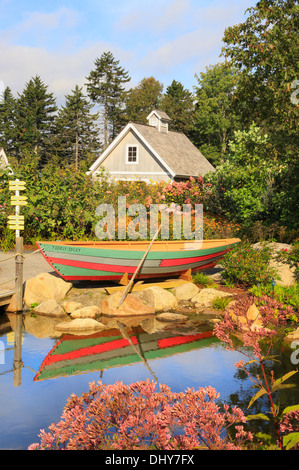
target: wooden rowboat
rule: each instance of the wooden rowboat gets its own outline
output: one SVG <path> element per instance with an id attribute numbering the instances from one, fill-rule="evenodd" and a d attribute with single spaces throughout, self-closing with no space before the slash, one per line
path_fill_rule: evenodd
<path id="1" fill-rule="evenodd" d="M 133 276 L 148 247 L 149 241 L 107 241 L 73 242 L 60 242 L 37 242 L 38 246 L 45 259 L 62 278 L 69 281 L 76 280 L 99 280 L 120 281 L 125 274 L 129 279 Z M 215 266 L 224 255 L 233 248 L 233 246 L 241 241 L 236 238 L 217 240 L 203 240 L 200 247 L 197 241 L 154 241 L 139 271 L 138 279 L 177 277 L 187 272 L 195 272 L 210 269 Z"/>

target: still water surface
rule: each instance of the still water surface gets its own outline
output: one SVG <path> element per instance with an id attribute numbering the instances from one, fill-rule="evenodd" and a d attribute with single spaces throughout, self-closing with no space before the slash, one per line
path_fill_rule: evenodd
<path id="1" fill-rule="evenodd" d="M 245 357 L 239 352 L 226 350 L 224 345 L 211 335 L 211 326 L 203 322 L 187 326 L 178 324 L 162 324 L 158 327 L 149 320 L 141 325 L 126 328 L 136 339 L 141 349 L 143 360 L 121 335 L 115 326 L 99 334 L 79 337 L 64 335 L 55 338 L 46 336 L 48 331 L 53 333 L 53 325 L 48 326 L 41 334 L 41 325 L 37 330 L 31 327 L 37 319 L 27 317 L 28 323 L 22 315 L 11 315 L 9 319 L 11 327 L 0 336 L 0 346 L 2 350 L 0 365 L 0 449 L 26 449 L 31 443 L 39 441 L 38 436 L 40 429 L 47 429 L 50 424 L 58 421 L 68 397 L 73 393 L 80 395 L 88 390 L 88 382 L 101 380 L 108 385 L 118 380 L 127 383 L 148 379 L 157 380 L 170 386 L 173 391 L 183 391 L 190 387 L 198 388 L 211 385 L 219 392 L 221 402 L 228 402 L 241 391 L 250 387 L 249 379 L 237 373 L 235 363 Z"/>

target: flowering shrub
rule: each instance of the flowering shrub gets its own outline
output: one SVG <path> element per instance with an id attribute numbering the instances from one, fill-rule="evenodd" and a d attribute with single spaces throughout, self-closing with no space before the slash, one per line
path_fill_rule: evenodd
<path id="1" fill-rule="evenodd" d="M 30 446 L 29 450 L 47 450 L 51 449 L 60 450 L 92 450 L 115 449 L 123 450 L 152 449 L 168 450 L 200 448 L 238 450 L 247 441 L 252 439 L 251 433 L 245 432 L 242 425 L 238 424 L 246 421 L 243 412 L 235 406 L 230 413 L 228 405 L 223 406 L 222 412 L 215 402 L 219 395 L 212 387 L 201 388 L 197 390 L 189 389 L 185 392 L 174 393 L 165 384 L 160 384 L 160 391 L 155 391 L 157 384 L 148 380 L 125 385 L 121 382 L 111 385 L 105 385 L 101 382 L 91 382 L 89 392 L 79 397 L 74 394 L 68 400 L 60 421 L 49 426 L 49 433 L 41 429 L 40 438 L 40 444 L 36 443 Z M 235 443 L 229 437 L 221 436 L 230 427 L 235 426 Z"/>
<path id="2" fill-rule="evenodd" d="M 8 180 L 18 178 L 26 182 L 26 189 L 24 193 L 28 198 L 28 205 L 23 207 L 21 211 L 25 218 L 25 229 L 23 233 L 25 243 L 33 242 L 38 239 L 60 239 L 79 240 L 96 239 L 95 232 L 95 226 L 99 219 L 95 214 L 97 206 L 104 203 L 111 204 L 115 211 L 117 224 L 118 204 L 118 196 L 126 196 L 126 208 L 129 209 L 133 204 L 142 203 L 145 207 L 149 216 L 150 204 L 172 204 L 181 206 L 185 204 L 202 204 L 202 179 L 195 180 L 194 178 L 184 182 L 156 182 L 146 183 L 142 181 L 110 181 L 104 171 L 100 176 L 98 181 L 92 181 L 84 172 L 76 171 L 72 168 L 60 168 L 54 165 L 45 166 L 40 172 L 37 159 L 33 156 L 29 158 L 24 158 L 12 177 L 5 173 L 0 174 L 0 239 L 2 247 L 13 242 L 13 237 L 9 237 L 9 229 L 5 230 L 8 215 L 14 213 L 14 208 L 10 204 L 11 193 L 8 188 Z M 204 212 L 204 238 L 220 238 L 234 235 L 238 228 L 233 224 L 228 224 L 226 220 L 209 215 Z M 173 218 L 170 212 L 169 223 L 170 239 L 173 232 Z M 195 220 L 194 209 L 191 213 L 192 232 L 194 230 Z M 148 216 L 147 237 L 150 240 L 149 218 Z M 132 216 L 127 215 L 127 226 L 131 223 Z"/>
<path id="3" fill-rule="evenodd" d="M 221 262 L 221 264 L 225 269 L 223 276 L 228 283 L 239 284 L 247 286 L 251 286 L 259 284 L 269 284 L 276 275 L 275 269 L 269 267 L 269 262 L 271 258 L 271 250 L 267 247 L 257 250 L 252 249 L 249 243 L 243 243 L 236 246 L 235 248 L 225 255 Z"/>
<path id="4" fill-rule="evenodd" d="M 165 185 L 162 190 L 162 195 L 161 193 L 160 199 L 164 200 L 167 203 L 175 202 L 180 205 L 185 204 L 203 204 L 203 194 L 202 196 L 203 188 L 203 178 L 199 177 L 196 181 L 196 179 L 192 177 L 187 181 L 182 181 L 178 182 L 174 181 Z"/>

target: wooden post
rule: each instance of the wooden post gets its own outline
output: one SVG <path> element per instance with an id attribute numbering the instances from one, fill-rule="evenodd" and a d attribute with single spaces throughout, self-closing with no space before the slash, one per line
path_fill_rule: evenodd
<path id="1" fill-rule="evenodd" d="M 21 385 L 21 371 L 23 366 L 22 357 L 22 314 L 18 313 L 15 317 L 15 329 L 14 333 L 15 337 L 14 344 L 14 349 L 13 372 L 13 378 L 14 386 L 17 387 Z"/>
<path id="2" fill-rule="evenodd" d="M 16 237 L 16 251 L 15 268 L 16 282 L 15 280 L 16 302 L 16 310 L 18 311 L 22 311 L 23 309 L 23 237 Z"/>

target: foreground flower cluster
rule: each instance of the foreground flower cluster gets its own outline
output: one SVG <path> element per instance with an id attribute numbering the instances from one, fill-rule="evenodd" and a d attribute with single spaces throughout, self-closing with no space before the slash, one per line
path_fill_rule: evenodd
<path id="1" fill-rule="evenodd" d="M 94 450 L 117 449 L 123 450 L 152 449 L 170 450 L 175 449 L 192 449 L 197 448 L 237 450 L 241 449 L 246 440 L 252 441 L 252 434 L 245 432 L 242 425 L 246 420 L 242 411 L 235 406 L 230 411 L 228 405 L 224 405 L 222 411 L 216 403 L 220 395 L 211 387 L 201 388 L 197 390 L 189 389 L 185 392 L 172 392 L 169 387 L 163 384 L 159 384 L 159 391 L 156 390 L 156 383 L 148 380 L 126 385 L 121 382 L 111 385 L 105 385 L 101 382 L 91 382 L 89 392 L 79 397 L 73 394 L 68 400 L 60 421 L 48 427 L 50 432 L 40 431 L 40 443 L 32 444 L 28 450 Z M 233 428 L 235 437 L 233 442 L 227 432 L 228 428 Z"/>

